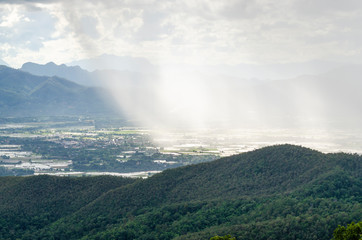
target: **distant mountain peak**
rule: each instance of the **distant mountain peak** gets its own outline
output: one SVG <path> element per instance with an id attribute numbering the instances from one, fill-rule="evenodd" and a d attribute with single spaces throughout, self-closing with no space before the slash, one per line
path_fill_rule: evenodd
<path id="1" fill-rule="evenodd" d="M 31 74 L 41 76 L 56 76 L 67 79 L 76 83 L 83 85 L 90 86 L 94 86 L 89 72 L 83 69 L 78 66 L 68 66 L 64 64 L 58 65 L 53 62 L 49 62 L 45 65 L 29 62 L 24 63 L 20 70 L 31 73 Z"/>
<path id="2" fill-rule="evenodd" d="M 45 65 L 48 66 L 60 66 L 58 65 L 53 62 L 49 62 Z"/>

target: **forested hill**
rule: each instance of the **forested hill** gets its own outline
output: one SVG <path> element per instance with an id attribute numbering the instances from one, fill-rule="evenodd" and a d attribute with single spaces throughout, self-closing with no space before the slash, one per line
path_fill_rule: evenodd
<path id="1" fill-rule="evenodd" d="M 339 224 L 344 225 L 349 222 L 361 220 L 362 212 L 362 156 L 347 154 L 325 154 L 302 147 L 290 145 L 278 145 L 264 148 L 250 152 L 205 163 L 168 170 L 144 180 L 131 180 L 119 178 L 100 177 L 96 178 L 58 178 L 52 177 L 0 178 L 0 239 L 175 239 L 208 239 L 212 236 L 230 234 L 240 239 L 330 239 L 334 228 Z"/>

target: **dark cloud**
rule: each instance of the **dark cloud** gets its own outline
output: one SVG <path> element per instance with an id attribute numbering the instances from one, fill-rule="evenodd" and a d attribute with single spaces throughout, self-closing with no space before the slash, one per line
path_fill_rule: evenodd
<path id="1" fill-rule="evenodd" d="M 49 3 L 60 2 L 60 0 L 0 0 L 0 4 L 21 4 L 38 3 L 46 3 L 44 4 Z"/>
<path id="2" fill-rule="evenodd" d="M 3 4 L 22 5 L 20 6 L 24 7 L 27 11 L 32 12 L 39 12 L 43 10 L 39 7 L 35 5 L 39 3 L 44 4 L 51 4 L 56 2 L 60 2 L 60 0 L 0 0 L 0 6 Z"/>

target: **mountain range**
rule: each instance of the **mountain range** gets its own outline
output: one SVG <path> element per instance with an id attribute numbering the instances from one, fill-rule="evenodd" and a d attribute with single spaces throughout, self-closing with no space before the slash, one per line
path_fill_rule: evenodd
<path id="1" fill-rule="evenodd" d="M 115 81 L 127 84 L 128 81 L 132 81 L 134 84 L 138 84 L 142 81 L 148 77 L 146 75 L 139 72 L 134 72 L 127 70 L 120 71 L 120 70 L 111 69 L 95 70 L 91 72 L 82 68 L 78 66 L 68 66 L 64 64 L 58 65 L 52 62 L 45 64 L 40 64 L 29 62 L 23 64 L 19 70 L 38 76 L 46 76 L 51 77 L 55 76 L 69 80 L 75 83 L 89 87 L 106 87 L 110 85 Z M 151 74 L 149 72 L 148 76 Z"/>
<path id="2" fill-rule="evenodd" d="M 206 119 L 217 119 L 221 116 L 230 119 L 230 126 L 254 126 L 253 124 L 282 127 L 311 127 L 330 127 L 353 128 L 358 127 L 362 119 L 362 95 L 358 93 L 362 86 L 360 78 L 362 71 L 361 65 L 352 65 L 337 67 L 322 74 L 314 75 L 303 75 L 295 78 L 271 81 L 252 79 L 244 79 L 222 75 L 214 75 L 201 72 L 191 72 L 167 76 L 163 76 L 155 71 L 143 71 L 141 67 L 136 69 L 139 71 L 97 70 L 91 72 L 83 69 L 78 66 L 57 65 L 51 62 L 44 65 L 29 62 L 24 64 L 20 70 L 38 76 L 43 79 L 47 77 L 57 79 L 62 78 L 83 86 L 88 90 L 99 91 L 100 86 L 109 98 L 113 104 L 114 109 L 120 108 L 125 112 L 129 112 L 134 115 L 153 117 L 153 122 L 161 122 L 166 119 L 176 119 L 179 125 L 178 120 L 183 118 L 187 120 L 193 118 L 187 110 L 198 105 L 203 106 L 202 113 Z M 170 104 L 170 99 L 163 99 L 164 95 L 168 96 L 167 91 L 178 91 L 173 98 L 188 99 L 193 105 L 183 107 L 183 101 Z M 3 105 L 11 105 L 14 100 L 14 96 L 9 96 L 3 93 Z M 168 89 L 172 80 L 175 86 L 182 86 L 178 89 Z M 202 103 L 207 101 L 207 105 Z"/>
<path id="3" fill-rule="evenodd" d="M 277 145 L 205 163 L 167 170 L 149 178 L 132 180 L 113 177 L 81 178 L 63 178 L 47 176 L 19 177 L 0 177 L 0 239 L 192 239 L 208 239 L 213 236 L 230 234 L 238 239 L 313 239 L 326 240 L 331 238 L 333 230 L 339 225 L 361 220 L 362 212 L 362 181 L 361 156 L 349 154 L 325 154 L 306 148 L 290 145 Z"/>
<path id="4" fill-rule="evenodd" d="M 46 76 L 51 77 L 55 76 L 66 79 L 84 86 L 92 86 L 96 85 L 92 76 L 91 72 L 86 71 L 78 66 L 66 66 L 65 64 L 57 65 L 55 63 L 51 62 L 43 65 L 29 62 L 23 64 L 19 70 L 35 75 L 40 76 Z"/>
<path id="5" fill-rule="evenodd" d="M 27 116 L 50 115 L 89 114 L 102 114 L 115 112 L 111 97 L 105 89 L 90 87 L 85 87 L 60 77 L 36 76 L 29 73 L 4 66 L 0 66 L 0 111 L 2 116 Z"/>

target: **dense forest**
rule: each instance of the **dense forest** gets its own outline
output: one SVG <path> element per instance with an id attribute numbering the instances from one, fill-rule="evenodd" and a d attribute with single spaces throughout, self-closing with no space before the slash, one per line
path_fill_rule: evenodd
<path id="1" fill-rule="evenodd" d="M 229 234 L 237 239 L 314 239 L 318 240 L 331 239 L 337 226 L 360 221 L 362 217 L 362 157 L 356 154 L 326 154 L 302 147 L 290 145 L 277 145 L 210 162 L 166 170 L 147 179 L 132 179 L 102 176 L 98 177 L 65 178 L 46 176 L 18 177 L 0 177 L 0 239 L 186 239 L 209 239 L 215 235 L 223 236 Z"/>

